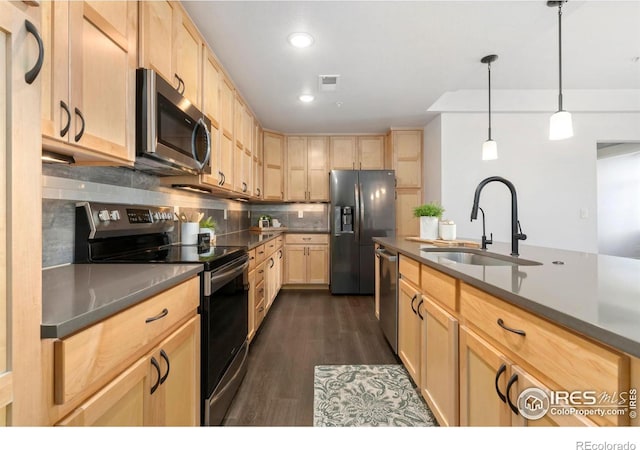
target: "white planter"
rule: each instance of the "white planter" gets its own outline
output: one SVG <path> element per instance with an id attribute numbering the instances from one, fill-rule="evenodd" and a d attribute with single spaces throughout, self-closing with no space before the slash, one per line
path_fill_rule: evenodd
<path id="1" fill-rule="evenodd" d="M 421 216 L 420 219 L 420 239 L 438 239 L 438 229 L 439 217 Z"/>
<path id="2" fill-rule="evenodd" d="M 213 230 L 209 228 L 200 228 L 199 231 L 200 234 L 204 234 L 205 233 L 209 235 L 209 243 L 211 244 L 214 238 L 215 234 L 215 230 Z"/>

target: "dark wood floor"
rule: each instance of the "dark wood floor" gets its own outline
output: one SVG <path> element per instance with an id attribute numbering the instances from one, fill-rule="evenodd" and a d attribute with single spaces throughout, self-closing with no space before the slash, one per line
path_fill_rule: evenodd
<path id="1" fill-rule="evenodd" d="M 315 365 L 330 364 L 394 364 L 399 363 L 384 337 L 374 314 L 374 302 L 371 296 L 332 296 L 327 292 L 300 292 L 282 291 L 277 297 L 250 348 L 247 374 L 228 411 L 224 425 L 237 426 L 311 426 L 313 422 L 313 377 Z"/>

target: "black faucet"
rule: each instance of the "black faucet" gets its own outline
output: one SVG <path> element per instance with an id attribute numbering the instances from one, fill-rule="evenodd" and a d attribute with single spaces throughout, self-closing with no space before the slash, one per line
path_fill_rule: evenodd
<path id="1" fill-rule="evenodd" d="M 482 189 L 489 183 L 495 181 L 501 182 L 509 188 L 511 195 L 511 218 L 512 246 L 511 255 L 516 257 L 519 256 L 518 247 L 518 240 L 526 240 L 527 236 L 522 231 L 519 223 L 517 211 L 517 195 L 514 185 L 509 181 L 504 178 L 497 176 L 493 176 L 485 179 L 480 182 L 475 191 L 473 205 L 471 213 L 471 221 L 477 219 L 479 204 L 479 200 Z"/>
<path id="2" fill-rule="evenodd" d="M 487 249 L 487 245 L 492 244 L 493 244 L 492 237 L 492 232 L 490 239 L 486 239 L 485 222 L 485 215 L 483 210 L 480 206 L 478 209 L 481 211 L 482 215 L 482 246 L 481 248 L 486 250 Z"/>

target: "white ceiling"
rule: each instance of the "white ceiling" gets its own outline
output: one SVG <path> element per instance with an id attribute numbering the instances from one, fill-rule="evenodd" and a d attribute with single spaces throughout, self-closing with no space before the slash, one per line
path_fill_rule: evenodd
<path id="1" fill-rule="evenodd" d="M 492 66 L 492 89 L 557 89 L 557 8 L 548 8 L 545 1 L 450 1 L 395 1 L 256 1 L 186 1 L 185 7 L 230 76 L 265 128 L 290 133 L 314 133 L 385 132 L 391 126 L 424 126 L 434 115 L 426 110 L 444 93 L 461 89 L 487 89 L 487 67 L 479 61 L 485 55 L 495 53 L 500 57 Z M 640 1 L 588 1 L 570 0 L 563 8 L 563 89 L 640 89 L 640 8 Z M 314 46 L 298 50 L 287 43 L 286 36 L 296 31 L 308 31 L 315 39 Z M 319 74 L 341 74 L 339 91 L 331 93 L 317 92 Z M 296 98 L 303 92 L 315 94 L 316 101 L 304 105 Z"/>

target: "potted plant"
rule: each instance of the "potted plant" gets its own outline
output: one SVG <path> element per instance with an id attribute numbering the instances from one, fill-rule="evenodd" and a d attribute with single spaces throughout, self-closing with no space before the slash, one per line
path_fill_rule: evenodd
<path id="1" fill-rule="evenodd" d="M 217 228 L 217 224 L 215 220 L 213 220 L 211 216 L 210 216 L 205 219 L 202 219 L 199 224 L 200 229 L 200 233 L 208 233 L 210 237 L 210 242 L 214 240 L 215 234 L 215 229 Z"/>
<path id="2" fill-rule="evenodd" d="M 420 239 L 438 239 L 438 222 L 445 210 L 441 205 L 434 203 L 427 203 L 414 208 L 414 216 L 420 218 Z"/>

